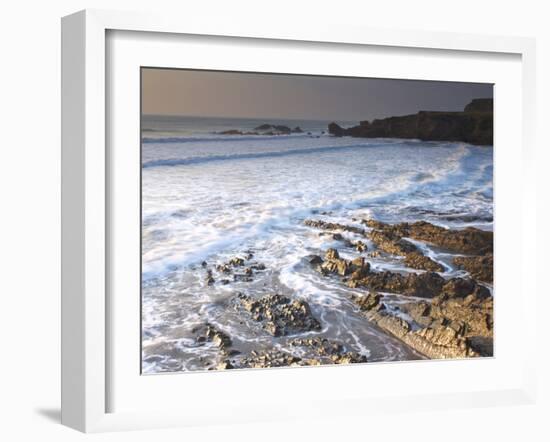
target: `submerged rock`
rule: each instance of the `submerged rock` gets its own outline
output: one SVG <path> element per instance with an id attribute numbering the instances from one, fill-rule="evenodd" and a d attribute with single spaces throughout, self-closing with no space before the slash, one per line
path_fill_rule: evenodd
<path id="1" fill-rule="evenodd" d="M 359 227 L 346 225 L 342 224 L 327 222 L 320 220 L 312 220 L 308 219 L 304 221 L 304 225 L 311 227 L 320 229 L 325 230 L 337 230 L 346 231 L 358 234 L 363 235 L 365 234 L 365 230 Z"/>
<path id="2" fill-rule="evenodd" d="M 240 304 L 251 316 L 255 321 L 262 322 L 264 330 L 273 336 L 280 336 L 309 331 L 316 331 L 321 329 L 320 323 L 312 314 L 308 303 L 302 300 L 293 300 L 280 294 L 268 295 L 256 299 L 242 294 L 238 294 L 237 298 Z"/>
<path id="3" fill-rule="evenodd" d="M 262 263 L 257 263 L 259 264 L 252 264 L 250 268 L 254 270 L 261 271 L 266 270 L 266 266 Z"/>
<path id="4" fill-rule="evenodd" d="M 238 281 L 243 282 L 248 282 L 252 281 L 252 277 L 251 276 L 246 274 L 247 273 L 235 273 L 233 276 L 233 281 L 238 282 Z"/>
<path id="5" fill-rule="evenodd" d="M 264 134 L 289 134 L 292 132 L 291 128 L 284 125 L 278 125 L 266 123 L 256 127 L 254 130 L 260 132 Z"/>
<path id="6" fill-rule="evenodd" d="M 322 264 L 323 263 L 323 259 L 320 256 L 316 255 L 310 255 L 306 257 L 306 261 L 307 260 L 309 264 L 314 265 Z"/>

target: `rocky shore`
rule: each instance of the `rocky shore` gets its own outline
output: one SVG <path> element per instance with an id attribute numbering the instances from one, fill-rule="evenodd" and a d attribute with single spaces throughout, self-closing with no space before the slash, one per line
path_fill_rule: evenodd
<path id="1" fill-rule="evenodd" d="M 344 344 L 317 336 L 309 338 L 294 338 L 293 335 L 321 331 L 321 325 L 311 312 L 309 304 L 304 301 L 291 299 L 278 294 L 268 295 L 258 298 L 252 298 L 238 292 L 233 299 L 234 309 L 240 314 L 250 317 L 260 325 L 266 333 L 275 338 L 287 337 L 284 350 L 275 346 L 268 349 L 243 352 L 236 348 L 231 337 L 211 324 L 207 323 L 193 329 L 192 332 L 196 347 L 203 347 L 214 348 L 217 353 L 217 364 L 208 369 L 267 368 L 291 366 L 306 366 L 326 364 L 338 364 L 361 363 L 367 362 L 367 358 L 363 355 L 353 351 L 349 351 Z"/>
<path id="2" fill-rule="evenodd" d="M 236 346 L 233 339 L 229 335 L 212 324 L 206 323 L 191 330 L 191 338 L 194 342 L 194 347 L 213 349 L 217 355 L 217 364 L 206 367 L 210 369 L 261 368 L 331 364 L 343 364 L 367 362 L 367 357 L 356 352 L 349 351 L 343 343 L 317 336 L 310 338 L 295 338 L 306 333 L 320 334 L 322 328 L 319 319 L 314 316 L 308 303 L 299 299 L 293 299 L 277 293 L 267 293 L 262 296 L 249 296 L 237 291 L 231 298 L 232 310 L 244 321 L 248 319 L 259 326 L 265 334 L 275 339 L 285 339 L 284 350 L 275 346 L 269 349 L 243 351 Z M 216 263 L 202 262 L 201 266 L 204 271 L 204 283 L 208 286 L 219 284 L 224 286 L 236 283 L 253 283 L 256 274 L 266 272 L 266 266 L 256 261 L 251 250 L 233 257 L 226 262 Z"/>
<path id="3" fill-rule="evenodd" d="M 400 341 L 428 359 L 493 356 L 493 299 L 491 291 L 493 238 L 492 232 L 471 228 L 451 230 L 426 222 L 387 224 L 372 219 L 354 220 L 354 225 L 307 219 L 303 224 L 321 235 L 330 235 L 342 247 L 326 249 L 323 255 L 305 255 L 305 262 L 324 277 L 335 279 L 350 290 L 349 299 L 359 315 L 382 332 Z M 304 300 L 272 292 L 267 287 L 254 296 L 234 291 L 228 305 L 241 321 L 248 321 L 264 335 L 272 338 L 273 346 L 261 349 L 240 347 L 227 333 L 208 322 L 192 330 L 194 345 L 216 351 L 216 363 L 208 369 L 262 368 L 292 366 L 361 363 L 367 362 L 366 356 L 350 349 L 345 342 L 324 338 L 322 319 L 315 315 L 310 304 Z M 202 262 L 206 285 L 243 283 L 252 283 L 258 272 L 267 272 L 266 266 L 254 260 L 253 250 L 219 263 Z M 451 260 L 457 269 L 464 269 L 464 276 L 446 276 L 446 267 L 427 256 L 411 240 L 419 241 L 457 255 Z M 408 271 L 378 271 L 370 264 L 371 257 L 400 260 Z M 344 259 L 338 249 L 354 255 L 354 259 Z M 391 302 L 390 297 L 399 297 L 400 303 Z M 363 240 L 345 238 L 344 233 Z"/>
<path id="4" fill-rule="evenodd" d="M 344 129 L 334 122 L 328 126 L 329 133 L 337 137 L 346 136 L 368 138 L 393 138 L 416 139 L 427 141 L 460 141 L 478 145 L 493 145 L 493 99 L 474 99 L 460 112 L 449 112 L 421 111 L 416 114 L 378 119 L 371 121 L 361 121 L 359 125 Z"/>
<path id="5" fill-rule="evenodd" d="M 493 249 L 493 233 L 473 228 L 450 230 L 426 222 L 387 224 L 373 220 L 362 220 L 369 229 L 361 234 L 371 240 L 378 252 L 403 258 L 404 265 L 422 272 L 410 272 L 374 271 L 363 257 L 347 260 L 340 257 L 337 249 L 327 249 L 324 258 L 312 255 L 307 259 L 323 275 L 340 277 L 343 284 L 359 291 L 351 297 L 366 318 L 387 333 L 399 339 L 428 358 L 457 358 L 491 356 L 493 347 L 493 296 L 484 283 L 492 283 Z M 408 239 L 419 240 L 452 252 L 469 255 L 455 257 L 453 261 L 458 267 L 466 269 L 471 276 L 446 278 L 437 273 L 443 271 L 443 266 L 426 256 Z M 306 220 L 305 225 L 336 231 L 358 230 L 352 226 L 329 224 L 317 221 Z M 382 293 L 392 293 L 412 298 L 407 302 L 401 303 L 398 308 L 386 304 Z"/>

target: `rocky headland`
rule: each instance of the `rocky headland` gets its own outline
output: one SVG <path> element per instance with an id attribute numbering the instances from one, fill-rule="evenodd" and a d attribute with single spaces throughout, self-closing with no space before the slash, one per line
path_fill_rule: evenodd
<path id="1" fill-rule="evenodd" d="M 426 141 L 459 141 L 477 145 L 493 145 L 493 99 L 474 99 L 461 112 L 421 111 L 416 114 L 378 119 L 371 121 L 362 121 L 356 126 L 344 128 L 333 122 L 328 127 L 329 133 L 336 137 L 346 136 L 366 138 L 392 138 L 415 139 Z"/>

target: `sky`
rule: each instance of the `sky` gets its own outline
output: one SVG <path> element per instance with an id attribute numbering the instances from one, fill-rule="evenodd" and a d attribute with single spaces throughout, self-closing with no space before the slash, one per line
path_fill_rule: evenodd
<path id="1" fill-rule="evenodd" d="M 173 69 L 142 68 L 142 113 L 147 114 L 198 116 L 215 117 L 356 121 L 415 113 L 421 110 L 446 111 L 459 111 L 474 98 L 494 97 L 492 84 L 426 81 L 391 79 L 355 78 L 254 73 Z"/>

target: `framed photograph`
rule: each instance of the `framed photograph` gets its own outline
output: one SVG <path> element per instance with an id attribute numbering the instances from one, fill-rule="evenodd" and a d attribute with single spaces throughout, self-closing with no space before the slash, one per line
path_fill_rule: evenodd
<path id="1" fill-rule="evenodd" d="M 184 26 L 169 17 L 87 10 L 63 18 L 62 351 L 62 422 L 85 432 L 299 418 L 364 415 L 376 410 L 434 409 L 532 402 L 535 378 L 533 362 L 535 322 L 525 313 L 537 292 L 523 265 L 535 245 L 534 178 L 527 173 L 533 152 L 534 43 L 530 39 L 365 29 L 264 26 L 233 24 L 220 27 L 199 20 Z"/>

